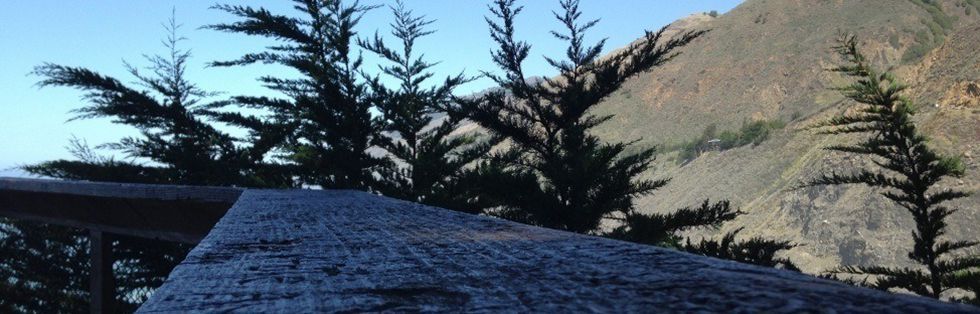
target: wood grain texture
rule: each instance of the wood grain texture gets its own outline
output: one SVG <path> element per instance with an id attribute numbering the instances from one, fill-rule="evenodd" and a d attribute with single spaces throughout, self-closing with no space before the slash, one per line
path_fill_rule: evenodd
<path id="1" fill-rule="evenodd" d="M 34 192 L 115 198 L 132 199 L 179 200 L 225 203 L 233 204 L 244 189 L 229 187 L 219 187 L 141 184 L 77 181 L 73 181 L 0 177 L 0 190 L 30 192 Z"/>
<path id="2" fill-rule="evenodd" d="M 349 312 L 378 311 L 557 312 L 795 312 L 815 310 L 837 312 L 972 312 L 976 308 L 849 286 L 796 273 L 707 258 L 654 247 L 534 227 L 487 217 L 469 215 L 354 191 L 248 190 L 139 311 L 143 313 L 174 312 Z"/>
<path id="3" fill-rule="evenodd" d="M 242 189 L 231 188 L 130 184 L 9 178 L 0 178 L 0 216 L 131 236 L 196 244 L 205 236 L 241 194 Z"/>

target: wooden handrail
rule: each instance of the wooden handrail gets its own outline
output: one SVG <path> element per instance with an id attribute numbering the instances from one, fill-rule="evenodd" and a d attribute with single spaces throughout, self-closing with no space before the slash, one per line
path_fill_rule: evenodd
<path id="1" fill-rule="evenodd" d="M 12 178 L 0 178 L 0 215 L 15 218 L 131 236 L 195 244 L 203 238 L 236 200 L 243 190 L 235 188 L 109 183 Z"/>
<path id="2" fill-rule="evenodd" d="M 530 226 L 499 219 L 460 213 L 356 191 L 247 190 L 204 240 L 174 270 L 166 281 L 138 311 L 145 313 L 199 312 L 294 313 L 344 312 L 718 312 L 869 312 L 948 313 L 976 311 L 967 305 L 948 304 L 924 298 L 886 293 L 816 278 L 803 274 L 693 255 L 662 248 Z"/>
<path id="3" fill-rule="evenodd" d="M 105 197 L 131 199 L 172 200 L 178 200 L 208 202 L 232 204 L 236 201 L 244 189 L 231 187 L 194 186 L 180 185 L 163 185 L 124 183 L 79 181 L 4 177 L 0 177 L 0 190 L 12 191 L 35 192 L 85 196 Z"/>
<path id="4" fill-rule="evenodd" d="M 797 312 L 833 310 L 839 312 L 944 312 L 974 312 L 976 308 L 918 297 L 874 291 L 797 273 L 703 257 L 661 248 L 524 225 L 494 218 L 465 214 L 356 191 L 257 190 L 29 180 L 0 178 L 0 215 L 42 217 L 42 221 L 90 228 L 93 241 L 93 311 L 111 311 L 111 275 L 106 272 L 112 258 L 106 235 L 117 232 L 193 242 L 204 238 L 141 308 L 139 312 L 356 312 L 360 311 L 601 312 Z M 125 225 L 131 218 L 104 217 L 110 212 L 115 216 L 134 212 L 155 217 L 177 216 L 181 218 L 163 222 L 140 221 Z M 218 220 L 210 232 L 180 227 L 185 219 L 194 224 Z M 219 205 L 233 205 L 224 216 Z M 211 204 L 201 208 L 188 204 Z"/>
<path id="5" fill-rule="evenodd" d="M 112 270 L 112 235 L 122 235 L 195 244 L 203 238 L 239 197 L 243 190 L 235 188 L 155 185 L 69 181 L 15 178 L 0 178 L 0 215 L 25 220 L 78 228 L 88 229 L 90 235 L 91 277 L 91 312 L 96 313 L 113 313 L 114 285 Z"/>

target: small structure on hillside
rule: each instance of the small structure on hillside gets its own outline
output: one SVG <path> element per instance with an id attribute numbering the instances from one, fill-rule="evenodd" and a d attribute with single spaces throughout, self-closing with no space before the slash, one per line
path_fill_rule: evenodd
<path id="1" fill-rule="evenodd" d="M 721 151 L 722 149 L 721 144 L 721 140 L 716 138 L 712 139 L 707 141 L 706 151 Z"/>

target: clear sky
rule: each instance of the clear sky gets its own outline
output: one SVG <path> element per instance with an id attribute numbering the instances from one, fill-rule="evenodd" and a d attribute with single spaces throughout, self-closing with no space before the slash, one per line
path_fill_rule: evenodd
<path id="1" fill-rule="evenodd" d="M 75 136 L 95 145 L 110 142 L 135 133 L 132 129 L 103 119 L 66 122 L 71 117 L 70 110 L 80 107 L 79 92 L 65 88 L 39 88 L 35 85 L 39 78 L 29 74 L 33 67 L 45 62 L 86 67 L 127 82 L 132 80 L 123 67 L 124 60 L 136 66 L 145 65 L 142 54 L 164 53 L 160 40 L 164 35 L 163 24 L 175 9 L 178 22 L 184 25 L 181 34 L 189 39 L 181 44 L 193 52 L 189 74 L 190 79 L 206 90 L 224 92 L 228 95 L 272 95 L 253 80 L 260 75 L 289 73 L 276 66 L 254 66 L 243 68 L 205 68 L 208 61 L 232 59 L 244 53 L 259 51 L 270 42 L 244 36 L 199 29 L 203 25 L 235 21 L 233 16 L 208 8 L 216 2 L 205 0 L 5 0 L 0 11 L 0 159 L 0 176 L 17 174 L 11 168 L 40 161 L 71 157 L 65 148 L 70 137 Z M 408 7 L 437 21 L 430 26 L 438 32 L 419 41 L 417 50 L 424 52 L 430 61 L 442 61 L 434 70 L 442 76 L 463 71 L 474 75 L 481 70 L 496 70 L 490 60 L 492 45 L 484 19 L 490 0 L 405 0 Z M 600 18 L 601 22 L 592 30 L 590 40 L 608 38 L 607 51 L 625 45 L 641 36 L 646 29 L 653 30 L 686 15 L 714 10 L 723 14 L 738 4 L 741 0 L 581 0 L 585 19 Z M 550 12 L 558 9 L 558 0 L 519 0 L 526 8 L 518 20 L 518 37 L 533 44 L 526 71 L 534 75 L 554 75 L 553 71 L 544 63 L 542 55 L 559 56 L 565 47 L 547 33 L 559 26 Z M 368 36 L 377 31 L 387 35 L 390 12 L 386 7 L 368 13 L 359 26 L 360 35 Z M 290 0 L 242 1 L 218 2 L 265 7 L 276 13 L 293 14 Z M 479 80 L 457 90 L 463 94 L 489 88 L 492 82 Z M 363 4 L 391 4 L 395 0 L 362 0 Z M 373 58 L 366 54 L 368 67 L 374 67 Z"/>

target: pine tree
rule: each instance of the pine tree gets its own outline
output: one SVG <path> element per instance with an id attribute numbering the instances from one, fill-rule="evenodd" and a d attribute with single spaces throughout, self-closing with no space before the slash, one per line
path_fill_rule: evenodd
<path id="1" fill-rule="evenodd" d="M 219 5 L 215 8 L 243 18 L 236 23 L 211 25 L 206 27 L 215 30 L 271 38 L 283 43 L 269 48 L 264 52 L 247 54 L 236 60 L 211 63 L 215 66 L 239 66 L 257 63 L 277 64 L 296 70 L 302 77 L 290 78 L 268 76 L 259 78 L 267 87 L 283 94 L 287 99 L 243 96 L 233 98 L 238 105 L 268 111 L 270 115 L 258 120 L 269 125 L 272 130 L 288 130 L 284 140 L 276 145 L 286 151 L 284 158 L 296 164 L 296 174 L 303 183 L 329 188 L 370 190 L 374 183 L 373 173 L 383 159 L 367 153 L 371 142 L 378 132 L 380 123 L 371 116 L 366 84 L 361 78 L 362 57 L 354 55 L 352 44 L 357 35 L 355 28 L 364 13 L 376 7 L 361 5 L 356 1 L 347 6 L 341 0 L 295 0 L 295 8 L 302 17 L 298 18 L 275 14 L 265 9 L 245 6 Z"/>
<path id="2" fill-rule="evenodd" d="M 401 45 L 396 48 L 389 47 L 377 33 L 372 40 L 358 40 L 358 44 L 365 49 L 375 53 L 392 64 L 381 67 L 381 72 L 396 81 L 398 88 L 388 88 L 378 76 L 370 80 L 371 100 L 380 113 L 384 133 L 374 143 L 385 150 L 392 160 L 379 168 L 380 181 L 377 190 L 385 195 L 435 206 L 476 213 L 482 209 L 475 203 L 466 178 L 472 176 L 473 169 L 467 166 L 485 154 L 491 146 L 491 142 L 481 141 L 473 134 L 454 134 L 462 119 L 459 115 L 448 115 L 443 109 L 449 106 L 454 88 L 472 80 L 461 74 L 448 77 L 441 83 L 427 88 L 423 86 L 434 76 L 429 70 L 434 64 L 426 61 L 414 51 L 416 40 L 434 32 L 424 28 L 433 22 L 422 16 L 416 16 L 399 1 L 391 8 L 394 15 L 392 35 L 399 39 Z"/>
<path id="3" fill-rule="evenodd" d="M 98 155 L 83 140 L 73 139 L 69 148 L 77 159 L 51 161 L 24 167 L 28 173 L 63 179 L 141 183 L 267 187 L 292 186 L 291 176 L 280 165 L 267 163 L 265 159 L 271 148 L 260 144 L 267 139 L 261 137 L 237 138 L 216 128 L 207 119 L 225 117 L 217 108 L 226 105 L 224 101 L 205 103 L 206 99 L 217 94 L 201 90 L 186 79 L 186 66 L 191 54 L 176 47 L 183 38 L 177 35 L 179 26 L 173 18 L 165 25 L 169 34 L 164 43 L 169 53 L 163 56 L 147 56 L 149 76 L 127 64 L 128 71 L 139 81 L 137 86 L 129 86 L 116 79 L 85 68 L 46 64 L 36 67 L 34 73 L 42 77 L 39 85 L 69 87 L 84 91 L 83 99 L 87 104 L 74 111 L 77 119 L 111 118 L 113 122 L 135 127 L 141 135 L 102 146 L 122 152 L 126 161 Z M 5 301 L 28 310 L 47 312 L 83 312 L 88 303 L 88 235 L 84 230 L 7 220 L 2 244 L 4 252 L 18 252 L 10 259 L 4 259 L 3 271 L 13 271 L 6 278 L 14 278 L 0 284 Z M 117 304 L 122 311 L 133 311 L 186 255 L 191 245 L 119 236 L 113 245 L 117 265 L 123 265 L 115 275 L 118 288 Z M 39 295 L 56 293 L 45 300 L 19 299 L 18 295 Z"/>
<path id="4" fill-rule="evenodd" d="M 604 218 L 633 211 L 633 197 L 645 194 L 666 184 L 668 180 L 642 180 L 636 178 L 649 167 L 655 150 L 647 149 L 634 153 L 625 153 L 628 143 L 603 143 L 588 131 L 611 117 L 590 115 L 589 110 L 614 91 L 630 76 L 664 63 L 676 55 L 675 50 L 701 35 L 702 31 L 687 32 L 661 43 L 666 27 L 657 32 L 648 32 L 640 42 L 608 57 L 599 59 L 605 40 L 588 47 L 584 42 L 584 33 L 596 24 L 597 19 L 581 23 L 578 1 L 570 0 L 560 1 L 564 12 L 554 16 L 565 26 L 566 33 L 552 32 L 555 37 L 567 42 L 566 60 L 545 59 L 560 72 L 560 78 L 533 81 L 524 74 L 523 63 L 529 54 L 530 44 L 515 40 L 515 18 L 522 9 L 512 0 L 496 0 L 490 9 L 497 21 L 488 18 L 492 38 L 500 46 L 493 54 L 493 60 L 504 71 L 503 75 L 484 73 L 502 88 L 475 99 L 459 99 L 459 110 L 472 120 L 496 135 L 507 139 L 507 147 L 490 155 L 478 168 L 481 174 L 481 196 L 491 200 L 496 206 L 495 214 L 522 222 L 584 233 L 596 232 Z"/>
<path id="5" fill-rule="evenodd" d="M 140 137 L 128 137 L 101 147 L 117 150 L 133 161 L 119 161 L 111 157 L 100 157 L 80 141 L 72 141 L 71 151 L 79 160 L 58 160 L 25 167 L 26 171 L 34 174 L 69 179 L 200 185 L 271 186 L 291 186 L 290 178 L 279 170 L 277 165 L 265 162 L 265 158 L 271 148 L 249 144 L 264 141 L 260 138 L 239 139 L 219 130 L 205 119 L 225 116 L 216 109 L 226 105 L 226 101 L 204 102 L 205 98 L 214 97 L 216 93 L 203 91 L 185 78 L 186 65 L 190 57 L 190 51 L 178 49 L 177 44 L 184 39 L 177 34 L 179 25 L 172 19 L 167 27 L 169 34 L 164 43 L 169 52 L 166 56 L 146 56 L 151 74 L 146 76 L 138 69 L 126 63 L 127 70 L 138 80 L 138 86 L 129 86 L 116 79 L 88 69 L 47 63 L 35 68 L 34 74 L 44 78 L 38 84 L 44 87 L 52 86 L 71 87 L 85 92 L 83 98 L 88 104 L 73 111 L 76 115 L 73 119 L 111 118 L 113 122 L 132 126 L 140 132 Z M 140 163 L 149 160 L 151 164 Z"/>
<path id="6" fill-rule="evenodd" d="M 742 213 L 724 201 L 713 204 L 706 200 L 700 207 L 680 209 L 670 215 L 644 214 L 635 210 L 632 200 L 667 184 L 669 179 L 645 180 L 637 178 L 650 167 L 654 154 L 653 147 L 633 153 L 625 152 L 631 143 L 604 143 L 588 131 L 612 116 L 595 116 L 589 112 L 631 76 L 667 62 L 678 54 L 676 50 L 702 35 L 705 31 L 683 32 L 668 40 L 663 40 L 667 27 L 646 34 L 641 40 L 612 55 L 600 58 L 604 41 L 588 47 L 584 42 L 584 33 L 596 24 L 597 20 L 580 23 L 581 12 L 576 0 L 561 0 L 563 13 L 554 15 L 565 26 L 566 33 L 552 32 L 555 37 L 568 43 L 565 60 L 545 59 L 561 73 L 557 78 L 531 79 L 524 74 L 522 63 L 529 56 L 530 45 L 514 39 L 516 15 L 523 9 L 512 0 L 496 0 L 490 10 L 499 21 L 488 19 L 492 38 L 500 46 L 493 54 L 494 62 L 504 70 L 504 75 L 484 74 L 494 80 L 502 88 L 473 99 L 457 99 L 457 110 L 506 142 L 487 156 L 477 167 L 477 175 L 472 177 L 479 196 L 491 206 L 489 213 L 522 222 L 583 233 L 599 234 L 628 241 L 672 247 L 706 255 L 734 259 L 744 262 L 795 269 L 788 260 L 774 257 L 776 252 L 793 247 L 791 243 L 758 239 L 734 243 L 734 232 L 721 241 L 704 240 L 698 245 L 682 245 L 680 232 L 695 228 L 716 227 Z M 604 219 L 622 222 L 610 232 L 599 230 Z"/>
<path id="7" fill-rule="evenodd" d="M 911 214 L 916 226 L 912 232 L 913 246 L 907 255 L 919 267 L 843 266 L 832 273 L 857 275 L 866 278 L 869 285 L 882 290 L 902 289 L 924 296 L 940 298 L 951 289 L 958 288 L 978 293 L 980 286 L 980 257 L 966 255 L 957 252 L 978 245 L 977 241 L 953 241 L 942 239 L 946 232 L 946 219 L 958 210 L 947 206 L 947 202 L 969 196 L 966 192 L 939 186 L 942 179 L 963 176 L 964 168 L 958 159 L 941 155 L 929 147 L 926 138 L 920 134 L 912 120 L 915 104 L 903 94 L 906 88 L 892 73 L 875 69 L 859 49 L 857 39 L 852 35 L 842 35 L 835 50 L 847 63 L 831 70 L 855 79 L 851 84 L 837 89 L 847 98 L 859 105 L 841 115 L 813 127 L 823 134 L 838 135 L 855 134 L 864 136 L 858 143 L 826 147 L 830 150 L 868 157 L 877 167 L 855 169 L 848 173 L 831 172 L 806 183 L 803 187 L 823 185 L 863 184 L 880 190 L 880 194 Z"/>

